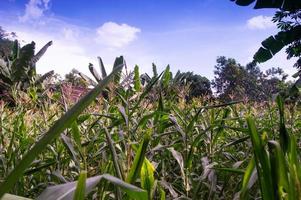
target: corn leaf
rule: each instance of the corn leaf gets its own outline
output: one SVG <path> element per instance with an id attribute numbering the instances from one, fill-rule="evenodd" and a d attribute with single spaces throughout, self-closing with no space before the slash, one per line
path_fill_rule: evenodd
<path id="1" fill-rule="evenodd" d="M 132 165 L 130 169 L 129 173 L 127 177 L 126 182 L 130 183 L 134 183 L 140 173 L 141 168 L 144 161 L 145 156 L 148 145 L 150 141 L 150 134 L 148 131 L 145 135 L 143 140 L 141 144 L 140 145 L 135 157 Z"/>
<path id="2" fill-rule="evenodd" d="M 76 189 L 73 197 L 73 200 L 84 200 L 85 198 L 86 182 L 87 177 L 87 173 L 86 171 L 82 171 L 79 176 L 79 180 L 78 178 Z"/>
<path id="3" fill-rule="evenodd" d="M 139 200 L 147 200 L 147 192 L 133 185 L 127 183 L 115 177 L 108 174 L 103 174 L 103 175 L 91 177 L 87 179 L 86 180 L 85 187 L 86 185 L 85 191 L 85 195 L 87 195 L 98 185 L 101 180 L 105 180 L 111 183 L 120 188 L 130 196 L 131 198 Z M 75 193 L 77 185 L 77 181 L 73 181 L 75 182 L 70 182 L 63 184 L 49 187 L 44 190 L 37 199 L 39 200 L 52 199 L 71 200 L 73 197 Z"/>

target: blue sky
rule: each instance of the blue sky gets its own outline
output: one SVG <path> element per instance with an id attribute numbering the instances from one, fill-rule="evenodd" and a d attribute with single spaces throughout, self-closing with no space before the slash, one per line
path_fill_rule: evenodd
<path id="1" fill-rule="evenodd" d="M 169 64 L 174 72 L 178 70 L 185 71 L 192 71 L 212 79 L 217 56 L 225 56 L 234 58 L 243 65 L 251 61 L 253 55 L 260 46 L 261 41 L 270 35 L 278 32 L 271 20 L 275 9 L 267 9 L 255 10 L 250 7 L 239 7 L 229 0 L 103 0 L 93 0 L 89 1 L 79 0 L 74 1 L 58 0 L 0 0 L 0 24 L 5 30 L 17 32 L 19 39 L 23 39 L 23 43 L 35 41 L 38 49 L 51 39 L 54 43 L 39 62 L 37 68 L 39 72 L 43 73 L 53 69 L 62 75 L 69 72 L 73 68 L 88 73 L 88 62 L 97 64 L 96 56 L 101 56 L 106 66 L 110 69 L 116 56 L 124 55 L 129 69 L 133 69 L 135 64 L 139 65 L 141 72 L 151 72 L 151 65 L 153 61 L 161 71 Z M 271 67 L 282 67 L 287 73 L 291 74 L 295 71 L 292 67 L 293 61 L 287 61 L 283 50 L 271 60 L 260 66 L 264 69 Z"/>

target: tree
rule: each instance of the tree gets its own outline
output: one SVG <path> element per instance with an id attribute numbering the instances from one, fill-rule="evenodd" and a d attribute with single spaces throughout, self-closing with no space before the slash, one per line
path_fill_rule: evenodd
<path id="1" fill-rule="evenodd" d="M 87 87 L 87 83 L 79 76 L 77 71 L 73 69 L 72 71 L 65 75 L 64 83 L 65 82 L 70 83 L 74 86 L 85 87 Z"/>
<path id="2" fill-rule="evenodd" d="M 210 81 L 207 78 L 197 74 L 193 74 L 193 72 L 182 72 L 178 71 L 172 81 L 174 85 L 175 85 L 178 87 L 184 86 L 188 86 L 189 87 L 189 91 L 188 95 L 186 99 L 189 100 L 195 97 L 207 96 L 211 96 L 212 94 Z"/>
<path id="3" fill-rule="evenodd" d="M 301 85 L 301 26 L 300 22 L 301 14 L 301 0 L 257 0 L 256 3 L 255 8 L 279 8 L 280 10 L 274 15 L 273 22 L 277 23 L 277 25 L 280 30 L 277 34 L 266 39 L 262 43 L 262 47 L 255 53 L 254 57 L 254 61 L 259 63 L 264 62 L 270 59 L 283 48 L 287 46 L 286 52 L 289 59 L 293 57 L 297 57 L 298 59 L 294 66 L 298 68 L 298 72 L 292 76 L 295 78 L 299 77 L 299 79 L 293 84 L 291 86 L 284 96 L 287 97 L 291 97 L 296 100 L 297 100 L 300 95 L 299 88 Z M 230 0 L 235 2 L 236 4 L 244 6 L 249 5 L 256 0 Z"/>
<path id="4" fill-rule="evenodd" d="M 289 84 L 285 82 L 288 76 L 288 75 L 284 73 L 283 69 L 279 68 L 271 68 L 267 70 L 266 71 L 260 81 L 260 85 L 262 89 L 264 92 L 263 93 L 264 95 L 262 99 L 264 99 L 268 100 L 272 98 L 274 96 L 273 95 L 285 92 L 289 87 Z"/>
<path id="5" fill-rule="evenodd" d="M 226 57 L 222 56 L 217 58 L 217 64 L 215 67 L 214 75 L 215 74 L 214 80 L 212 83 L 214 89 L 215 87 L 217 93 L 221 99 L 226 101 L 230 100 L 232 96 L 233 96 L 238 99 L 239 99 L 243 98 L 244 94 L 245 94 L 243 84 L 244 86 L 244 80 L 246 79 L 246 75 L 247 73 L 245 69 L 233 59 L 229 58 L 228 60 Z"/>
<path id="6" fill-rule="evenodd" d="M 188 77 L 186 82 L 188 83 L 190 87 L 190 91 L 189 96 L 190 98 L 204 96 L 211 96 L 212 94 L 210 82 L 207 78 L 200 75 L 194 74 L 193 75 Z"/>
<path id="7" fill-rule="evenodd" d="M 233 59 L 228 59 L 224 57 L 218 57 L 214 72 L 215 76 L 212 82 L 213 87 L 216 89 L 216 93 L 218 94 L 220 99 L 224 101 L 228 101 L 232 99 L 239 100 L 245 98 L 254 101 L 265 101 L 271 99 L 273 95 L 287 89 L 287 85 L 285 82 L 287 76 L 281 68 L 271 68 L 264 72 L 262 72 L 255 62 L 250 63 L 245 66 L 247 67 L 242 66 Z"/>

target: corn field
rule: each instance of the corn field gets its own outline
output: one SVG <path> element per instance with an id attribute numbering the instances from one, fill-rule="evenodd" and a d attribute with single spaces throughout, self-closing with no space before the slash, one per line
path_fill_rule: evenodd
<path id="1" fill-rule="evenodd" d="M 36 98 L 35 89 L 31 93 L 15 92 L 16 104 L 12 107 L 4 102 L 0 103 L 0 163 L 0 194 L 5 199 L 161 199 L 300 199 L 301 189 L 300 145 L 301 113 L 296 103 L 286 103 L 279 95 L 275 100 L 261 103 L 250 102 L 246 100 L 223 103 L 216 100 L 204 97 L 186 101 L 181 96 L 182 89 L 178 88 L 177 99 L 170 91 L 166 71 L 154 77 L 144 86 L 135 78 L 134 87 L 125 88 L 116 83 L 116 75 L 120 74 L 121 66 L 117 66 L 110 75 L 103 77 L 92 90 L 76 102 L 71 101 L 60 92 L 48 93 L 46 98 Z M 106 98 L 101 95 L 104 91 L 108 92 Z"/>

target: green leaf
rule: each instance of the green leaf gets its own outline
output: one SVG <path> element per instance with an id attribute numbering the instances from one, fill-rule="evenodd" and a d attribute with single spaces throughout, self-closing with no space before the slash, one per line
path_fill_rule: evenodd
<path id="1" fill-rule="evenodd" d="M 242 187 L 240 191 L 240 198 L 243 199 L 247 199 L 247 195 L 246 197 L 247 192 L 250 188 L 250 184 L 249 184 L 251 180 L 252 174 L 254 173 L 255 165 L 255 159 L 253 158 L 252 157 L 245 171 L 243 178 Z"/>
<path id="2" fill-rule="evenodd" d="M 140 173 L 141 168 L 144 160 L 148 145 L 150 141 L 150 133 L 148 130 L 144 136 L 142 143 L 141 143 L 137 152 L 132 165 L 130 169 L 129 173 L 127 177 L 126 182 L 130 183 L 134 183 Z"/>
<path id="3" fill-rule="evenodd" d="M 147 191 L 148 191 L 149 197 L 149 199 L 153 199 L 152 196 L 152 192 L 154 188 L 155 179 L 154 177 L 154 173 L 155 169 L 151 162 L 147 159 L 145 158 L 142 166 L 140 174 L 141 182 L 141 187 Z"/>
<path id="4" fill-rule="evenodd" d="M 162 81 L 163 87 L 167 87 L 168 86 L 171 79 L 170 68 L 169 64 L 166 68 L 162 77 Z"/>
<path id="5" fill-rule="evenodd" d="M 136 65 L 134 69 L 134 88 L 136 91 L 140 91 L 141 89 L 141 85 L 139 71 L 139 67 Z"/>
<path id="6" fill-rule="evenodd" d="M 293 134 L 290 138 L 290 146 L 288 154 L 288 159 L 289 177 L 289 192 L 290 200 L 299 199 L 300 199 L 301 193 L 301 174 L 300 161 L 298 158 L 298 151 L 296 139 L 294 135 Z"/>
<path id="7" fill-rule="evenodd" d="M 239 174 L 239 175 L 244 174 L 245 171 L 241 169 L 231 168 L 224 168 L 220 167 L 222 168 L 214 167 L 212 169 L 220 171 L 228 172 L 232 173 Z"/>
<path id="8" fill-rule="evenodd" d="M 28 78 L 32 78 L 32 76 L 29 77 L 29 70 L 33 71 L 36 69 L 31 69 L 32 65 L 31 59 L 33 58 L 35 49 L 35 44 L 36 43 L 32 42 L 31 43 L 24 46 L 20 49 L 19 58 L 14 60 L 11 65 L 11 77 L 12 81 L 16 83 L 21 81 L 28 80 Z M 32 74 L 30 75 L 35 75 L 33 74 Z"/>
<path id="9" fill-rule="evenodd" d="M 273 56 L 273 54 L 271 53 L 272 52 L 262 47 L 260 47 L 260 48 L 255 54 L 253 58 L 255 61 L 261 63 L 266 61 L 272 58 Z"/>
<path id="10" fill-rule="evenodd" d="M 276 99 L 277 104 L 278 106 L 279 112 L 279 116 L 280 120 L 279 125 L 280 143 L 281 146 L 284 152 L 287 152 L 289 144 L 289 135 L 285 125 L 284 107 L 284 103 L 282 98 L 279 94 Z"/>
<path id="11" fill-rule="evenodd" d="M 166 194 L 164 190 L 161 186 L 159 186 L 160 200 L 165 200 L 166 198 Z"/>
<path id="12" fill-rule="evenodd" d="M 122 180 L 123 178 L 120 168 L 118 161 L 118 157 L 116 151 L 113 140 L 112 139 L 110 134 L 106 128 L 104 128 L 104 133 L 105 131 L 107 141 L 112 155 L 114 167 L 118 178 Z"/>
<path id="13" fill-rule="evenodd" d="M 151 81 L 146 87 L 143 91 L 144 92 L 140 95 L 139 99 L 133 107 L 131 111 L 130 116 L 134 115 L 133 114 L 140 105 L 140 104 L 148 94 L 158 81 L 162 75 L 163 74 L 162 72 L 159 76 L 151 80 Z"/>
<path id="14" fill-rule="evenodd" d="M 264 147 L 264 144 L 260 136 L 257 131 L 254 120 L 248 116 L 247 121 L 247 122 L 252 143 L 257 171 L 260 183 L 261 191 L 263 198 L 263 199 L 267 200 L 271 199 L 272 200 L 274 199 L 274 195 L 272 177 L 272 173 L 270 163 L 268 157 L 268 155 Z"/>
<path id="15" fill-rule="evenodd" d="M 223 148 L 228 147 L 234 145 L 236 145 L 240 143 L 245 142 L 245 141 L 250 139 L 250 136 L 245 136 L 247 137 L 240 138 L 234 141 L 229 143 L 224 146 L 223 147 Z"/>
<path id="16" fill-rule="evenodd" d="M 254 57 L 254 61 L 261 63 L 266 61 L 270 59 L 284 47 L 294 41 L 297 41 L 301 39 L 301 25 L 297 26 L 296 26 L 291 29 L 287 31 L 281 31 L 277 34 L 273 36 L 271 36 L 262 42 L 262 47 L 260 47 L 258 51 L 255 53 Z"/>
<path id="17" fill-rule="evenodd" d="M 72 136 L 78 148 L 81 149 L 81 135 L 78 123 L 76 122 L 78 121 L 74 121 L 71 126 L 71 130 Z"/>
<path id="18" fill-rule="evenodd" d="M 57 163 L 56 161 L 51 161 L 46 163 L 45 163 L 41 165 L 37 166 L 36 167 L 27 169 L 24 173 L 24 175 L 29 175 L 34 173 L 39 172 L 43 169 L 47 168 Z"/>
<path id="19" fill-rule="evenodd" d="M 66 148 L 68 153 L 71 157 L 72 159 L 75 163 L 77 168 L 80 169 L 80 162 L 78 158 L 78 154 L 75 150 L 74 146 L 71 140 L 72 139 L 67 136 L 63 134 L 61 134 L 61 138 L 63 143 Z"/>
<path id="20" fill-rule="evenodd" d="M 73 196 L 73 200 L 83 200 L 85 199 L 86 181 L 87 177 L 87 173 L 86 171 L 82 171 L 80 174 L 78 179 L 76 188 L 75 192 Z"/>
<path id="21" fill-rule="evenodd" d="M 283 151 L 280 146 L 276 141 L 269 141 L 268 143 L 270 155 L 270 160 L 272 168 L 274 184 L 276 187 L 279 199 L 283 199 L 287 194 L 289 191 L 288 177 L 287 174 L 288 170 L 286 166 L 286 162 Z"/>
<path id="22" fill-rule="evenodd" d="M 272 36 L 270 36 L 270 37 L 266 39 L 262 42 L 262 46 L 265 47 L 265 48 L 270 50 L 273 55 L 280 51 L 283 47 L 283 43 L 284 44 L 281 40 L 277 40 Z"/>

